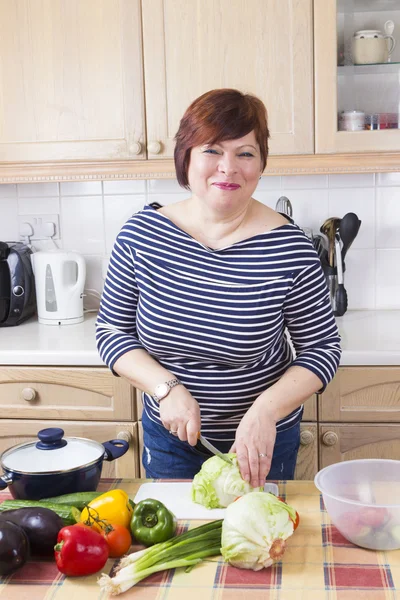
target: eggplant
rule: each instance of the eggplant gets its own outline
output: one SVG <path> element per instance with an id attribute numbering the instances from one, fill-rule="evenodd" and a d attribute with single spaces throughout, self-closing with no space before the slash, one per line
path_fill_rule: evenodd
<path id="1" fill-rule="evenodd" d="M 4 520 L 0 524 L 0 576 L 5 576 L 9 575 L 24 565 L 27 560 L 28 560 L 30 552 L 29 540 L 27 535 L 24 530 L 13 522 Z"/>
<path id="2" fill-rule="evenodd" d="M 0 526 L 5 522 L 11 522 L 23 529 L 29 540 L 32 555 L 45 556 L 54 556 L 54 547 L 57 542 L 57 536 L 59 531 L 64 525 L 63 519 L 50 509 L 42 507 L 25 507 L 13 510 L 6 510 L 0 514 Z"/>

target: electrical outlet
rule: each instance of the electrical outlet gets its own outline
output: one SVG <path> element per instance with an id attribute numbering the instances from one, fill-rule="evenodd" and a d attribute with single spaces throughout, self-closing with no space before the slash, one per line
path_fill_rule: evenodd
<path id="1" fill-rule="evenodd" d="M 21 235 L 25 235 L 23 224 L 28 223 L 31 227 L 34 233 L 30 237 L 31 240 L 39 240 L 48 239 L 49 236 L 47 223 L 53 223 L 55 232 L 51 239 L 55 240 L 60 239 L 59 214 L 36 214 L 34 215 L 19 215 L 18 219 L 19 227 L 19 231 Z"/>

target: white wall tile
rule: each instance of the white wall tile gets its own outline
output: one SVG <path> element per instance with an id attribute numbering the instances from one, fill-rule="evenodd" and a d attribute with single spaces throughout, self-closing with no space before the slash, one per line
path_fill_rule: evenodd
<path id="1" fill-rule="evenodd" d="M 110 253 L 114 244 L 116 237 L 124 223 L 135 213 L 142 209 L 146 202 L 146 197 L 143 195 L 122 195 L 118 196 L 104 196 L 105 239 L 106 253 Z"/>
<path id="2" fill-rule="evenodd" d="M 287 190 L 292 189 L 307 189 L 324 188 L 328 187 L 328 175 L 296 175 L 294 176 L 282 176 L 282 187 Z"/>
<path id="3" fill-rule="evenodd" d="M 328 189 L 287 190 L 283 189 L 281 195 L 288 196 L 293 208 L 293 218 L 296 224 L 302 227 L 307 227 L 312 229 L 314 234 L 319 233 L 320 226 L 329 215 L 328 212 Z"/>
<path id="4" fill-rule="evenodd" d="M 363 174 L 335 174 L 329 175 L 329 188 L 341 188 L 364 187 L 373 187 L 375 184 L 375 174 L 371 173 L 367 173 Z"/>
<path id="5" fill-rule="evenodd" d="M 152 179 L 147 181 L 147 190 L 148 194 L 173 193 L 178 194 L 182 193 L 186 193 L 187 191 L 179 185 L 177 180 L 175 179 Z"/>
<path id="6" fill-rule="evenodd" d="M 400 187 L 377 188 L 376 211 L 377 218 L 376 221 L 376 248 L 400 248 Z"/>
<path id="7" fill-rule="evenodd" d="M 345 279 L 345 286 L 348 296 L 348 309 L 375 309 L 375 274 L 376 270 L 375 249 L 354 249 L 353 245 L 348 252 L 345 259 L 346 270 L 344 275 Z"/>
<path id="8" fill-rule="evenodd" d="M 94 255 L 84 255 L 86 266 L 86 276 L 85 287 L 84 308 L 86 309 L 99 308 L 100 300 L 95 293 L 96 291 L 101 295 L 104 283 L 101 273 L 103 257 Z"/>
<path id="9" fill-rule="evenodd" d="M 280 176 L 262 176 L 260 180 L 259 181 L 256 191 L 273 190 L 280 190 L 282 186 L 282 177 Z"/>
<path id="10" fill-rule="evenodd" d="M 123 180 L 119 181 L 103 181 L 103 189 L 105 195 L 134 194 L 144 194 L 146 191 L 146 180 Z"/>
<path id="11" fill-rule="evenodd" d="M 61 197 L 61 231 L 62 245 L 65 250 L 71 250 L 85 254 L 103 254 L 105 251 L 105 239 L 102 198 L 98 196 Z"/>
<path id="12" fill-rule="evenodd" d="M 15 197 L 10 198 L 2 197 L 0 199 L 0 241 L 20 241 L 18 230 L 18 205 Z"/>
<path id="13" fill-rule="evenodd" d="M 102 181 L 95 181 L 87 182 L 81 181 L 83 182 L 64 182 L 60 183 L 60 195 L 76 195 L 80 196 L 85 195 L 95 195 L 102 194 Z"/>
<path id="14" fill-rule="evenodd" d="M 394 172 L 392 173 L 378 173 L 376 176 L 376 185 L 379 186 L 386 186 L 393 185 L 400 186 L 400 172 Z"/>
<path id="15" fill-rule="evenodd" d="M 52 197 L 19 197 L 18 202 L 18 215 L 43 214 L 59 214 L 60 208 L 59 195 Z"/>
<path id="16" fill-rule="evenodd" d="M 55 196 L 59 195 L 59 183 L 33 183 L 31 184 L 18 184 L 18 193 L 19 197 L 32 197 Z"/>
<path id="17" fill-rule="evenodd" d="M 17 186 L 14 184 L 3 184 L 1 185 L 0 186 L 0 199 L 3 198 L 7 198 L 7 199 L 11 198 L 15 198 L 17 195 Z"/>
<path id="18" fill-rule="evenodd" d="M 380 249 L 376 251 L 376 309 L 400 309 L 400 249 Z"/>
<path id="19" fill-rule="evenodd" d="M 354 212 L 362 222 L 360 229 L 357 236 L 352 245 L 352 248 L 375 248 L 375 188 L 354 188 L 350 189 L 329 189 L 329 211 L 331 216 L 342 218 L 347 212 Z"/>

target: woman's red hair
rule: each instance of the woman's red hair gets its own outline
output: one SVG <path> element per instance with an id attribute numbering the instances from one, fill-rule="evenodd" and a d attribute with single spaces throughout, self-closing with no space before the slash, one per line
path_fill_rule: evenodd
<path id="1" fill-rule="evenodd" d="M 260 148 L 262 171 L 267 164 L 269 134 L 266 108 L 261 100 L 252 95 L 243 93 L 234 89 L 216 89 L 205 93 L 192 102 L 181 119 L 178 131 L 175 138 L 176 144 L 174 152 L 175 165 L 178 182 L 184 188 L 189 189 L 188 174 L 191 149 L 196 146 L 241 138 L 254 130 L 256 139 Z"/>

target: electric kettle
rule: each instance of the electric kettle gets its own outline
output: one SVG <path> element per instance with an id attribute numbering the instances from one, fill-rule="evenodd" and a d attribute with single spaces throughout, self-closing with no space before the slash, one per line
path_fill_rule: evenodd
<path id="1" fill-rule="evenodd" d="M 86 265 L 83 256 L 74 252 L 66 252 L 59 250 L 52 251 L 39 251 L 32 254 L 31 258 L 35 282 L 38 317 L 39 323 L 51 325 L 62 325 L 79 323 L 83 321 L 83 296 L 86 274 Z"/>

